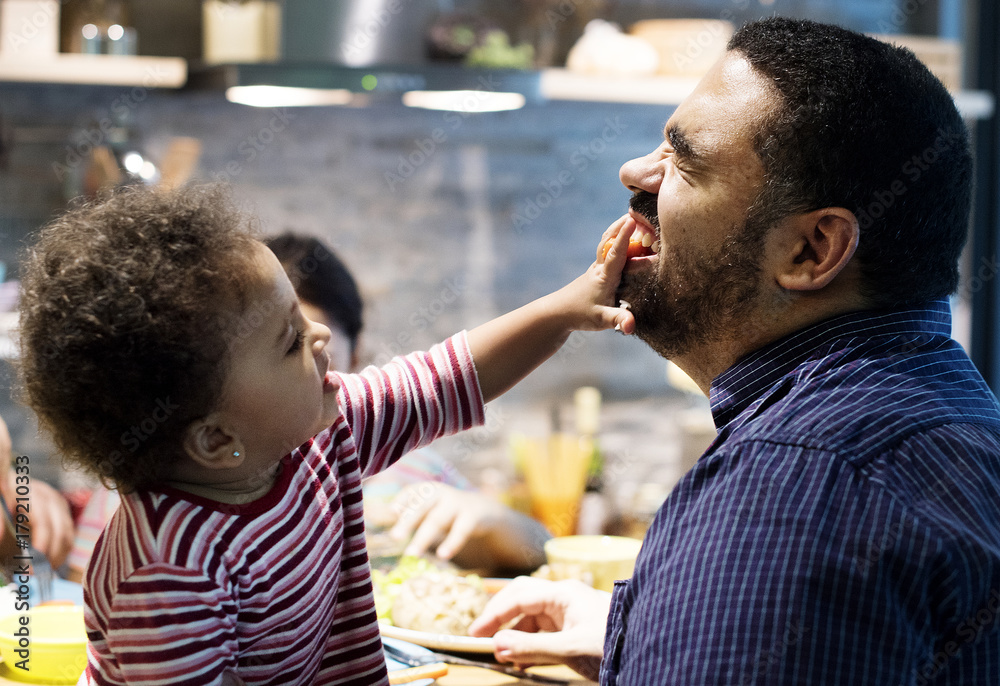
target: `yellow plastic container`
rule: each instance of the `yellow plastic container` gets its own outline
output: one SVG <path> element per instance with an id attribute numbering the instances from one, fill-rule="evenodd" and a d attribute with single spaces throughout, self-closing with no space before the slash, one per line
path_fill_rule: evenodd
<path id="1" fill-rule="evenodd" d="M 594 587 L 601 590 L 611 591 L 615 580 L 630 578 L 642 543 L 639 539 L 616 536 L 585 535 L 552 538 L 544 544 L 548 564 L 562 564 L 575 565 L 592 575 Z"/>
<path id="2" fill-rule="evenodd" d="M 18 681 L 42 684 L 75 684 L 86 667 L 86 636 L 82 606 L 53 605 L 36 607 L 25 613 L 14 613 L 0 618 L 0 655 L 3 661 L 0 672 L 6 678 Z"/>

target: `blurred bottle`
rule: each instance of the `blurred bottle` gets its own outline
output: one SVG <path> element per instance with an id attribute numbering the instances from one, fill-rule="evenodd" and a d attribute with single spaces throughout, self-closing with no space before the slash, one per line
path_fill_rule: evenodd
<path id="1" fill-rule="evenodd" d="M 61 50 L 65 52 L 91 54 L 134 55 L 138 54 L 138 35 L 132 23 L 130 7 L 127 0 L 65 0 L 61 17 Z"/>
<path id="2" fill-rule="evenodd" d="M 539 68 L 564 65 L 570 48 L 583 33 L 584 28 L 590 20 L 603 17 L 606 13 L 608 0 L 519 0 L 516 6 L 519 16 L 519 24 L 515 42 L 527 42 L 534 47 L 535 66 Z"/>
<path id="3" fill-rule="evenodd" d="M 604 533 L 609 514 L 608 502 L 604 492 L 604 459 L 598 436 L 600 428 L 600 416 L 602 399 L 600 391 L 596 388 L 588 386 L 578 388 L 574 394 L 574 426 L 584 450 L 589 456 L 588 472 L 584 495 L 581 502 L 577 533 L 583 535 L 595 535 Z"/>
<path id="4" fill-rule="evenodd" d="M 500 501 L 509 507 L 530 516 L 531 512 L 531 497 L 526 478 L 524 466 L 525 452 L 519 448 L 520 436 L 514 435 L 509 438 L 508 450 L 511 462 L 512 472 Z"/>

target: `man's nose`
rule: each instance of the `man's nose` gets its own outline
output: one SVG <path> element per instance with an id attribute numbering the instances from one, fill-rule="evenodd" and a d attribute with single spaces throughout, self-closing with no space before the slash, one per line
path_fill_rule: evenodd
<path id="1" fill-rule="evenodd" d="M 652 160 L 655 153 L 626 162 L 620 169 L 620 180 L 631 192 L 642 191 L 657 195 L 662 179 L 662 168 Z"/>

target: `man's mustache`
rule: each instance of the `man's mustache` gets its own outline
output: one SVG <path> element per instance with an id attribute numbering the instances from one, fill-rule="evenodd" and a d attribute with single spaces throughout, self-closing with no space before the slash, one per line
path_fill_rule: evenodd
<path id="1" fill-rule="evenodd" d="M 629 202 L 630 209 L 641 216 L 645 218 L 652 227 L 659 231 L 659 223 L 657 207 L 658 200 L 657 196 L 651 193 L 639 190 L 641 191 L 635 191 Z"/>

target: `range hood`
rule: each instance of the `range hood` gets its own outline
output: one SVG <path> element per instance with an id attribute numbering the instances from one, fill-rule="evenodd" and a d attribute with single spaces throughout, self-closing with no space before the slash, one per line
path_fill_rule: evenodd
<path id="1" fill-rule="evenodd" d="M 375 101 L 400 101 L 411 106 L 472 112 L 496 111 L 517 108 L 527 103 L 541 101 L 540 74 L 535 71 L 474 69 L 452 64 L 379 65 L 354 67 L 323 62 L 282 61 L 273 63 L 231 64 L 189 68 L 188 88 L 225 90 L 230 100 L 260 106 L 325 105 L 342 105 Z M 438 100 L 442 106 L 432 106 Z"/>
<path id="2" fill-rule="evenodd" d="M 282 7 L 281 61 L 273 63 L 231 64 L 192 69 L 188 79 L 190 87 L 224 88 L 230 100 L 258 106 L 303 105 L 339 105 L 381 101 L 400 101 L 410 106 L 479 111 L 513 109 L 540 98 L 538 72 L 468 69 L 453 63 L 427 63 L 425 37 L 434 18 L 451 8 L 452 2 L 425 0 L 284 0 Z"/>

